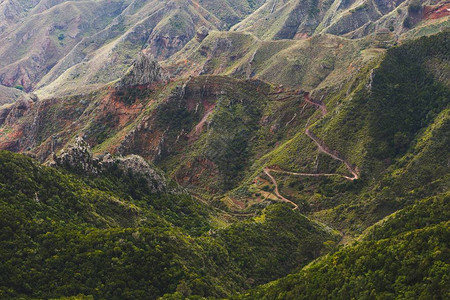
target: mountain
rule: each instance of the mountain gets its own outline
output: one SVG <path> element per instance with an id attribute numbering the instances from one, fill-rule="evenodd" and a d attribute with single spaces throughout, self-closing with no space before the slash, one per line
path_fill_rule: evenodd
<path id="1" fill-rule="evenodd" d="M 2 298 L 26 297 L 51 298 L 83 294 L 98 297 L 119 297 L 142 298 L 149 295 L 153 298 L 175 292 L 205 296 L 225 297 L 235 290 L 272 280 L 317 257 L 324 250 L 323 242 L 336 240 L 337 235 L 286 207 L 275 205 L 262 210 L 258 217 L 235 223 L 227 228 L 212 231 L 210 226 L 215 214 L 160 175 L 159 171 L 137 156 L 132 156 L 116 159 L 110 157 L 92 158 L 84 142 L 80 141 L 56 160 L 58 168 L 48 168 L 26 156 L 0 151 L 1 186 L 0 199 L 2 231 L 0 242 L 1 269 L 8 271 L 1 274 L 0 294 Z M 262 251 L 247 255 L 247 249 L 256 247 Z M 85 163 L 69 164 L 81 161 Z"/>
<path id="2" fill-rule="evenodd" d="M 384 224 L 376 226 L 359 242 L 314 262 L 300 272 L 233 298 L 236 299 L 274 299 L 278 298 L 289 299 L 319 299 L 324 297 L 339 298 L 352 298 L 377 297 L 394 298 L 401 297 L 413 299 L 430 299 L 438 295 L 446 296 L 450 293 L 447 283 L 447 277 L 449 270 L 449 252 L 447 247 L 449 240 L 449 197 L 448 193 L 438 197 L 425 199 L 413 206 L 386 220 Z"/>
<path id="3" fill-rule="evenodd" d="M 1 222 L 0 257 L 0 298 L 224 299 L 363 299 L 367 298 L 448 299 L 449 241 L 450 48 L 449 1 L 381 0 L 267 0 L 255 0 L 27 1 L 9 0 L 0 4 L 0 75 L 0 201 Z"/>
<path id="4" fill-rule="evenodd" d="M 49 88 L 51 92 L 57 92 L 53 89 L 65 89 L 77 84 L 81 86 L 91 85 L 95 87 L 121 77 L 138 52 L 145 49 L 157 58 L 165 58 L 176 52 L 195 36 L 196 31 L 202 27 L 210 29 L 225 29 L 241 19 L 259 5 L 259 1 L 230 1 L 223 4 L 224 10 L 212 5 L 210 1 L 193 2 L 188 0 L 161 1 L 157 0 L 139 1 L 134 0 L 94 1 L 35 1 L 31 3 L 10 0 L 2 3 L 2 10 L 9 24 L 0 34 L 0 39 L 5 42 L 0 46 L 0 83 L 9 86 L 20 84 L 28 91 L 59 82 L 58 88 Z M 202 6 L 210 8 L 217 16 Z"/>
<path id="5" fill-rule="evenodd" d="M 437 10 L 445 10 L 444 14 L 439 16 L 448 15 L 448 5 L 444 1 L 390 0 L 366 0 L 362 1 L 352 0 L 317 1 L 301 0 L 272 0 L 267 2 L 251 15 L 232 27 L 232 31 L 248 31 L 265 40 L 276 39 L 300 39 L 322 33 L 328 33 L 353 38 L 360 38 L 372 33 L 382 30 L 388 30 L 400 36 L 413 27 L 423 21 L 427 23 L 429 19 L 437 19 Z M 425 25 L 420 23 L 419 27 Z"/>

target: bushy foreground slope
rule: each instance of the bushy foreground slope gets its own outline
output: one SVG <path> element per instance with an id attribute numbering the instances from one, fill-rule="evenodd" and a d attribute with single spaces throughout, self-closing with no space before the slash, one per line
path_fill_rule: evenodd
<path id="1" fill-rule="evenodd" d="M 448 284 L 450 277 L 450 232 L 449 213 L 450 195 L 446 193 L 438 196 L 420 201 L 416 204 L 401 211 L 373 229 L 362 240 L 342 249 L 311 264 L 298 273 L 284 278 L 261 287 L 249 293 L 236 297 L 240 299 L 370 299 L 378 298 L 389 299 L 447 299 L 450 295 Z"/>
<path id="2" fill-rule="evenodd" d="M 325 250 L 323 242 L 337 238 L 300 214 L 283 205 L 269 207 L 258 217 L 220 229 L 211 229 L 207 210 L 187 195 L 179 194 L 150 194 L 141 179 L 126 172 L 113 172 L 110 176 L 96 175 L 84 176 L 70 174 L 63 170 L 46 167 L 25 156 L 2 151 L 0 155 L 0 220 L 2 229 L 0 239 L 0 297 L 5 298 L 23 297 L 48 298 L 83 294 L 98 297 L 129 299 L 154 299 L 166 293 L 222 297 L 239 290 L 280 277 L 315 258 Z"/>

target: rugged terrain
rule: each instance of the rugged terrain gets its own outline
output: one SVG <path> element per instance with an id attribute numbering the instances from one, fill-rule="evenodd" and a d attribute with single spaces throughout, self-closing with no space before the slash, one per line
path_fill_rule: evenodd
<path id="1" fill-rule="evenodd" d="M 0 15 L 5 16 L 0 32 L 2 43 L 0 47 L 0 84 L 11 86 L 20 84 L 28 91 L 47 86 L 41 93 L 45 95 L 68 89 L 76 93 L 91 86 L 96 87 L 121 77 L 136 55 L 143 49 L 159 59 L 166 58 L 179 50 L 196 35 L 196 31 L 202 28 L 220 30 L 225 29 L 242 19 L 245 15 L 258 7 L 258 1 L 243 1 L 223 2 L 219 7 L 212 5 L 211 0 L 195 2 L 189 0 L 151 1 L 121 0 L 107 1 L 27 1 L 7 0 L 0 5 Z"/>
<path id="2" fill-rule="evenodd" d="M 0 279 L 0 297 L 53 298 L 75 296 L 182 299 L 188 297 L 267 299 L 432 298 L 443 299 L 449 296 L 449 220 L 450 152 L 450 5 L 447 1 L 377 0 L 164 1 L 10 1 L 0 4 L 0 41 L 7 41 L 0 46 L 0 109 L 0 150 L 1 186 L 0 203 L 6 229 L 1 240 L 2 267 L 13 275 Z"/>

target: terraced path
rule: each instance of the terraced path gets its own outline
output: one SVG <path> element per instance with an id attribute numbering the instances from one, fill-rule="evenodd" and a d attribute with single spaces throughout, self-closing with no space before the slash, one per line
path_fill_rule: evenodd
<path id="1" fill-rule="evenodd" d="M 293 206 L 293 210 L 298 209 L 298 205 L 292 201 L 286 198 L 280 194 L 277 181 L 271 174 L 271 172 L 295 176 L 322 177 L 322 176 L 327 177 L 336 176 L 341 177 L 347 180 L 352 181 L 359 179 L 359 172 L 358 168 L 346 160 L 338 151 L 330 149 L 327 145 L 310 130 L 310 125 L 305 130 L 305 134 L 315 143 L 320 151 L 328 155 L 334 159 L 340 161 L 345 164 L 352 176 L 345 175 L 336 173 L 301 173 L 281 170 L 269 168 L 264 168 L 264 172 L 270 179 L 275 186 L 274 193 L 281 201 L 289 203 Z M 304 100 L 309 103 L 317 107 L 321 110 L 322 117 L 327 114 L 327 110 L 325 104 L 311 99 L 309 93 L 304 93 Z"/>

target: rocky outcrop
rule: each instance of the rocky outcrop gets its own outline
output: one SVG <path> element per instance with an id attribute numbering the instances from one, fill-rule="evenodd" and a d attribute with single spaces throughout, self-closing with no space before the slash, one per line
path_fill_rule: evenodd
<path id="1" fill-rule="evenodd" d="M 196 39 L 198 42 L 202 42 L 209 34 L 209 30 L 205 27 L 203 26 L 197 30 L 196 35 Z"/>
<path id="2" fill-rule="evenodd" d="M 56 166 L 80 173 L 89 174 L 96 174 L 109 173 L 114 169 L 118 169 L 127 174 L 142 178 L 150 189 L 152 193 L 172 193 L 179 194 L 185 191 L 174 183 L 169 182 L 162 172 L 158 170 L 138 155 L 131 155 L 123 157 L 114 157 L 109 153 L 96 157 L 94 157 L 88 144 L 81 137 L 77 137 L 74 144 L 65 149 L 58 155 L 54 154 L 53 159 L 49 164 L 51 166 Z"/>
<path id="3" fill-rule="evenodd" d="M 76 139 L 74 144 L 70 146 L 59 155 L 54 154 L 53 161 L 50 165 L 55 166 L 59 166 L 67 169 L 74 170 L 84 173 L 92 173 L 97 174 L 101 169 L 101 162 L 97 162 L 94 165 L 94 159 L 87 143 L 80 137 L 76 138 Z"/>
<path id="4" fill-rule="evenodd" d="M 166 179 L 163 174 L 159 172 L 140 156 L 136 155 L 129 155 L 129 156 L 117 158 L 114 162 L 118 167 L 120 169 L 129 172 L 135 176 L 140 176 L 146 181 L 147 185 L 151 187 L 153 192 L 164 192 L 168 190 L 168 184 Z"/>
<path id="5" fill-rule="evenodd" d="M 165 73 L 162 68 L 157 61 L 152 58 L 151 55 L 145 54 L 141 52 L 128 71 L 123 78 L 119 81 L 117 85 L 119 88 L 124 87 L 143 85 L 147 85 L 152 83 L 166 79 L 167 77 Z"/>
<path id="6" fill-rule="evenodd" d="M 14 88 L 12 88 L 0 85 L 0 106 L 4 105 L 5 104 L 13 103 L 25 95 L 25 93 L 18 89 Z"/>

